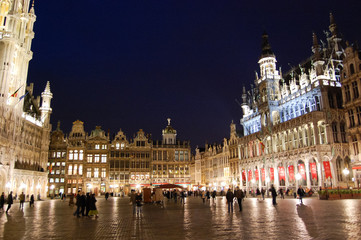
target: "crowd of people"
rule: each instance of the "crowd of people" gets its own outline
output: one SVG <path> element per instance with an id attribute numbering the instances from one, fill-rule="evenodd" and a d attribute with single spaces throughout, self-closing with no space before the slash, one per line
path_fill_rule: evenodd
<path id="1" fill-rule="evenodd" d="M 2 192 L 0 199 L 0 209 L 2 212 L 7 212 L 5 213 L 8 214 L 14 202 L 15 199 L 16 201 L 17 195 L 14 198 L 12 190 L 7 197 L 6 197 L 4 192 Z M 22 192 L 19 196 L 19 209 L 23 209 L 24 207 L 25 198 L 26 198 L 25 194 Z M 33 193 L 30 197 L 29 202 L 29 206 L 32 207 L 34 206 L 34 196 Z M 5 203 L 7 204 L 7 208 L 6 211 L 4 209 Z"/>
<path id="2" fill-rule="evenodd" d="M 84 192 L 78 191 L 78 195 L 77 193 L 75 197 L 72 193 L 69 198 L 69 206 L 74 206 L 74 196 L 76 200 L 75 204 L 76 208 L 76 209 L 73 214 L 73 215 L 78 217 L 79 219 L 81 216 L 85 217 L 89 217 L 95 216 L 95 218 L 98 218 L 98 211 L 96 205 L 97 199 L 96 201 L 95 194 L 89 193 L 84 194 Z"/>

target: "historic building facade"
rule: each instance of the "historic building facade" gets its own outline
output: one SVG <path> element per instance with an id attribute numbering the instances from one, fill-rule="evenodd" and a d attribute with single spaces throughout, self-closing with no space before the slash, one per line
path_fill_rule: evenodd
<path id="1" fill-rule="evenodd" d="M 64 135 L 60 129 L 55 130 L 52 134 L 51 143 L 51 150 L 49 154 L 49 166 L 53 167 L 49 173 L 49 189 L 54 189 L 54 195 L 63 192 L 67 194 L 75 193 L 79 190 L 86 192 L 92 191 L 97 194 L 101 194 L 107 192 L 118 194 L 122 193 L 127 194 L 132 189 L 147 187 L 157 186 L 168 183 L 177 184 L 187 187 L 191 184 L 190 177 L 190 172 L 191 154 L 190 143 L 186 141 L 181 142 L 176 139 L 177 131 L 171 127 L 169 118 L 168 124 L 162 132 L 163 137 L 162 141 L 152 141 L 150 135 L 145 133 L 141 128 L 132 139 L 128 140 L 122 129 L 116 134 L 113 140 L 100 127 L 96 127 L 89 135 L 84 131 L 84 124 L 80 121 L 75 121 L 68 138 L 63 139 Z M 56 165 L 60 165 L 59 169 L 61 174 L 65 168 L 64 184 L 61 176 L 56 175 L 58 169 Z M 65 152 L 65 161 L 60 162 L 58 155 L 62 156 Z M 59 177 L 59 184 L 55 181 Z M 60 190 L 64 187 L 64 191 Z"/>
<path id="2" fill-rule="evenodd" d="M 340 180 L 343 176 L 348 181 L 353 179 L 357 187 L 361 187 L 361 137 L 361 66 L 361 53 L 357 46 L 352 46 L 347 44 L 343 61 L 343 68 L 341 76 L 343 99 L 346 116 L 346 120 L 348 127 L 348 136 L 350 151 L 350 160 L 352 161 L 344 162 L 340 161 L 335 163 L 342 169 L 346 169 L 346 175 L 339 175 Z M 351 167 L 353 171 L 347 175 L 347 171 L 351 171 Z"/>
<path id="3" fill-rule="evenodd" d="M 49 121 L 52 110 L 50 106 L 52 95 L 49 82 L 47 84 L 43 93 L 41 94 L 42 100 L 39 97 L 35 98 L 33 94 L 33 84 L 27 85 L 28 64 L 32 57 L 31 44 L 34 37 L 33 26 L 36 19 L 34 5 L 30 6 L 30 0 L 15 0 L 11 1 L 3 0 L 0 3 L 0 65 L 2 66 L 0 70 L 0 192 L 8 192 L 13 191 L 15 195 L 23 192 L 27 195 L 33 194 L 42 196 L 46 196 L 47 178 L 46 170 L 48 159 L 49 138 L 51 129 Z"/>
<path id="4" fill-rule="evenodd" d="M 325 33 L 327 38 L 325 42 L 319 43 L 316 34 L 313 34 L 312 56 L 285 74 L 278 68 L 276 59 L 268 40 L 268 36 L 265 32 L 262 37 L 262 50 L 258 63 L 261 70 L 256 75 L 255 82 L 248 91 L 243 87 L 241 108 L 242 106 L 243 116 L 240 122 L 243 128 L 243 134 L 236 133 L 235 125 L 231 124 L 230 138 L 223 141 L 222 145 L 207 146 L 203 152 L 197 149 L 193 164 L 194 172 L 192 181 L 197 187 L 201 185 L 208 188 L 221 185 L 228 187 L 238 185 L 247 190 L 254 190 L 258 188 L 268 188 L 272 183 L 277 188 L 289 188 L 294 189 L 301 185 L 311 189 L 317 189 L 321 187 L 346 187 L 354 176 L 359 177 L 359 154 L 357 122 L 352 114 L 345 118 L 345 106 L 348 112 L 357 114 L 358 108 L 350 99 L 358 101 L 359 91 L 358 86 L 359 70 L 355 71 L 359 63 L 358 54 L 349 49 L 349 63 L 343 66 L 344 44 L 331 13 L 329 31 Z M 342 99 L 341 84 L 341 74 L 343 70 L 349 85 L 344 87 L 345 95 Z M 354 144 L 350 147 L 354 154 L 349 154 L 349 145 L 347 136 L 348 126 L 353 134 L 349 138 Z"/>

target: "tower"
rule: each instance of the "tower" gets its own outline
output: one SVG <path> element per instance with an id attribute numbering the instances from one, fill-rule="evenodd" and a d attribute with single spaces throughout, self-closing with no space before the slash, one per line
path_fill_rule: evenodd
<path id="1" fill-rule="evenodd" d="M 51 98 L 52 100 L 53 95 L 50 90 L 50 82 L 48 81 L 44 90 L 41 95 L 42 97 L 42 104 L 40 108 L 41 114 L 41 121 L 44 123 L 49 123 L 50 117 L 51 111 L 52 113 L 52 108 L 50 107 L 51 103 Z"/>
<path id="2" fill-rule="evenodd" d="M 3 104 L 13 106 L 18 102 L 20 96 L 22 96 L 25 92 L 28 69 L 29 62 L 32 58 L 31 44 L 34 37 L 33 26 L 36 19 L 34 7 L 34 3 L 30 8 L 30 0 L 0 0 L 0 102 Z M 20 114 L 22 109 L 19 103 L 16 107 L 17 114 Z"/>
<path id="3" fill-rule="evenodd" d="M 163 138 L 162 143 L 165 144 L 176 144 L 176 139 L 177 131 L 175 129 L 174 130 L 170 124 L 171 119 L 169 118 L 167 119 L 168 123 L 167 127 L 162 131 L 162 136 Z"/>

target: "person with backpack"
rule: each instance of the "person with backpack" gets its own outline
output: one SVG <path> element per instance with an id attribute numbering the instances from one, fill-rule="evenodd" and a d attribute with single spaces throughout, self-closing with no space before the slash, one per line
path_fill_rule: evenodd
<path id="1" fill-rule="evenodd" d="M 299 196 L 301 206 L 303 203 L 302 197 L 303 198 L 305 196 L 305 192 L 303 188 L 301 187 L 303 186 L 299 186 L 298 191 L 297 189 L 297 193 Z"/>
<path id="2" fill-rule="evenodd" d="M 227 192 L 226 196 L 228 207 L 228 213 L 233 212 L 233 203 L 234 195 L 230 188 L 229 188 Z"/>
<path id="3" fill-rule="evenodd" d="M 236 192 L 236 196 L 238 203 L 239 207 L 239 211 L 242 211 L 242 203 L 244 196 L 243 192 L 238 186 Z"/>

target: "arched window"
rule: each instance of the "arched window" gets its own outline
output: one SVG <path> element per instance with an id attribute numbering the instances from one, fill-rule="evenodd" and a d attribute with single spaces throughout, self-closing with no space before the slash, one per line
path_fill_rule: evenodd
<path id="1" fill-rule="evenodd" d="M 351 75 L 355 73 L 354 65 L 352 64 L 350 64 L 350 73 Z"/>
<path id="2" fill-rule="evenodd" d="M 314 110 L 318 111 L 322 110 L 321 109 L 319 96 L 315 96 L 315 99 L 316 109 Z"/>

